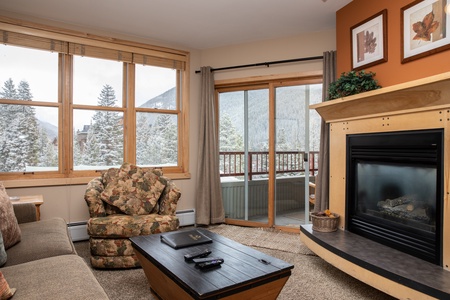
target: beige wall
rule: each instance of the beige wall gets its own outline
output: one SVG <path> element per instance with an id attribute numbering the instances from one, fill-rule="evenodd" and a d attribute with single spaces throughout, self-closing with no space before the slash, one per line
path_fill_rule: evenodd
<path id="1" fill-rule="evenodd" d="M 175 180 L 182 192 L 182 196 L 177 209 L 195 208 L 198 142 L 200 83 L 200 75 L 194 72 L 203 66 L 221 67 L 242 64 L 246 64 L 322 55 L 323 51 L 335 50 L 335 30 L 330 31 L 306 34 L 290 38 L 278 39 L 199 51 L 194 49 L 188 49 L 173 45 L 130 37 L 108 32 L 103 32 L 56 23 L 18 15 L 13 15 L 0 11 L 0 15 L 81 31 L 99 35 L 129 40 L 190 51 L 190 127 L 190 179 Z M 40 194 L 44 196 L 44 204 L 41 208 L 41 218 L 46 219 L 56 216 L 63 217 L 69 223 L 86 221 L 89 216 L 83 197 L 86 185 L 45 187 L 19 188 L 11 188 L 7 189 L 8 194 L 12 196 Z M 323 63 L 319 60 L 308 62 L 289 64 L 275 65 L 268 67 L 259 67 L 219 72 L 215 74 L 216 80 L 239 78 L 254 76 L 297 73 L 311 71 L 321 71 Z"/>
<path id="2" fill-rule="evenodd" d="M 287 38 L 269 40 L 205 50 L 201 51 L 201 62 L 202 66 L 210 66 L 215 68 L 258 63 L 307 57 L 320 56 L 326 51 L 336 50 L 335 30 L 328 31 L 310 33 Z M 322 71 L 322 60 L 311 61 L 271 65 L 268 67 L 262 66 L 239 69 L 219 71 L 215 73 L 215 80 L 224 80 L 238 78 L 244 78 L 254 76 L 262 76 L 280 74 L 287 74 L 311 71 Z"/>

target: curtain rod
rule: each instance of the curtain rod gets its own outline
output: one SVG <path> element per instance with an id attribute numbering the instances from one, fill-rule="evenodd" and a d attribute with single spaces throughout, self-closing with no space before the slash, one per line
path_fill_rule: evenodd
<path id="1" fill-rule="evenodd" d="M 305 61 L 323 59 L 323 56 L 312 56 L 314 57 L 310 57 L 291 59 L 285 60 L 273 61 L 260 63 L 241 65 L 231 66 L 227 67 L 215 68 L 211 68 L 211 71 L 217 71 L 233 69 L 244 68 L 250 67 L 265 66 L 269 67 L 271 65 L 276 64 L 287 63 Z M 201 71 L 196 69 L 195 73 L 201 73 Z"/>

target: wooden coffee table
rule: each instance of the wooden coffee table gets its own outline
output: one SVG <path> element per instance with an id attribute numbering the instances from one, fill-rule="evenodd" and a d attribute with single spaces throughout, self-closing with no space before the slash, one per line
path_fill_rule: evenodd
<path id="1" fill-rule="evenodd" d="M 160 241 L 160 234 L 132 237 L 130 239 L 152 289 L 160 298 L 169 300 L 200 299 L 276 299 L 290 276 L 293 265 L 204 229 L 196 229 L 212 239 L 212 243 L 189 247 L 176 250 Z M 220 257 L 224 259 L 224 263 L 219 267 L 207 270 L 201 270 L 195 267 L 195 263 L 189 263 L 184 260 L 184 255 L 206 248 L 212 251 L 209 257 Z"/>

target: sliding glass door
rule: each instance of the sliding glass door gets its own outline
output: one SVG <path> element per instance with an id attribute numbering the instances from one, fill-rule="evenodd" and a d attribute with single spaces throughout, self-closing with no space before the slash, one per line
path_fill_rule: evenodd
<path id="1" fill-rule="evenodd" d="M 251 225 L 265 224 L 269 226 L 282 226 L 295 227 L 308 221 L 309 208 L 309 182 L 313 182 L 316 173 L 320 131 L 320 117 L 310 115 L 316 111 L 309 110 L 309 105 L 321 101 L 321 84 L 282 83 L 278 82 L 261 85 L 218 89 L 218 103 L 220 151 L 219 156 L 223 199 L 227 221 L 233 223 Z"/>
<path id="2" fill-rule="evenodd" d="M 321 84 L 314 85 L 294 85 L 275 87 L 275 168 L 276 172 L 275 181 L 275 225 L 294 227 L 304 224 L 309 220 L 309 183 L 316 181 L 314 176 L 317 166 L 317 162 L 320 131 L 320 118 L 315 111 L 311 112 L 308 105 L 321 102 Z"/>
<path id="3" fill-rule="evenodd" d="M 220 165 L 223 197 L 226 217 L 233 219 L 258 222 L 262 220 L 266 223 L 268 212 L 268 131 L 269 101 L 267 89 L 255 89 L 257 90 L 233 91 L 220 93 L 219 100 L 219 127 L 220 149 Z"/>

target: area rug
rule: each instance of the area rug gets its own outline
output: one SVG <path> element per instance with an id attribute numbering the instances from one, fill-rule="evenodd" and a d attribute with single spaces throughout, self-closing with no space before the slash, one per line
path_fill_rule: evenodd
<path id="1" fill-rule="evenodd" d="M 300 240 L 299 234 L 282 232 L 278 230 L 265 228 L 255 228 L 225 225 L 219 225 L 206 228 L 211 231 L 290 263 L 294 265 L 291 276 L 279 296 L 277 300 L 320 299 L 342 299 L 392 300 L 393 298 L 365 284 L 342 272 L 315 255 Z M 158 300 L 152 294 L 143 270 L 139 268 L 128 270 L 93 270 L 94 275 L 112 300 L 118 299 L 125 300 L 129 299 L 140 300 Z M 74 243 L 78 254 L 85 259 L 89 266 L 89 245 L 87 241 Z"/>

